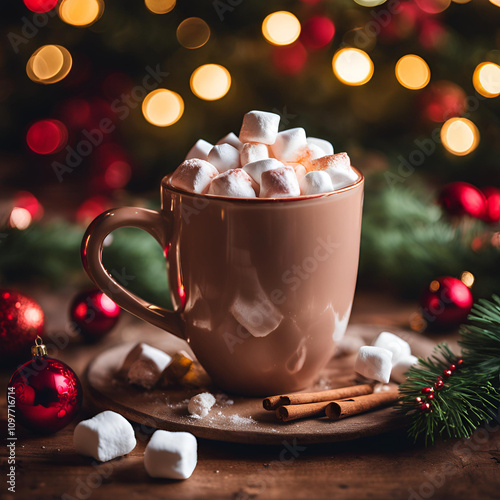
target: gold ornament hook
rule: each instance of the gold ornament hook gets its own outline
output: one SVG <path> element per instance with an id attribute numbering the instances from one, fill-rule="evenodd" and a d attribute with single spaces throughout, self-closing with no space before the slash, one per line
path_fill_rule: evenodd
<path id="1" fill-rule="evenodd" d="M 46 347 L 43 343 L 43 341 L 41 337 L 37 335 L 37 336 L 35 340 L 35 345 L 31 347 L 31 351 L 33 358 L 47 356 L 48 352 Z"/>

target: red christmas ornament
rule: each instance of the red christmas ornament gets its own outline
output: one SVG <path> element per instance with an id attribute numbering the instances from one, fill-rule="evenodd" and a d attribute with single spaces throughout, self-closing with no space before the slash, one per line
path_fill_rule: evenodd
<path id="1" fill-rule="evenodd" d="M 486 199 L 482 192 L 473 185 L 463 182 L 453 182 L 444 187 L 439 197 L 439 201 L 445 211 L 451 215 L 461 216 L 466 215 L 476 218 L 480 218 L 484 215 L 486 208 Z"/>
<path id="2" fill-rule="evenodd" d="M 25 6 L 33 12 L 40 13 L 45 13 L 53 9 L 57 4 L 59 0 L 24 0 Z"/>
<path id="3" fill-rule="evenodd" d="M 335 27 L 333 23 L 329 18 L 322 16 L 314 16 L 303 23 L 300 38 L 306 48 L 314 50 L 320 49 L 328 45 L 333 39 L 335 32 Z"/>
<path id="4" fill-rule="evenodd" d="M 15 414 L 16 422 L 33 431 L 48 433 L 53 433 L 63 428 L 74 419 L 80 409 L 82 400 L 82 390 L 80 382 L 73 370 L 63 362 L 48 357 L 46 348 L 38 337 L 32 349 L 33 359 L 19 367 L 12 376 L 9 382 L 7 394 L 8 404 L 13 397 L 15 404 Z"/>
<path id="5" fill-rule="evenodd" d="M 427 118 L 435 122 L 440 123 L 445 122 L 447 119 L 458 116 L 462 116 L 466 109 L 467 105 L 467 96 L 464 90 L 459 86 L 454 83 L 447 81 L 439 81 L 428 86 L 422 95 L 421 107 Z"/>
<path id="6" fill-rule="evenodd" d="M 10 362 L 17 362 L 21 360 L 29 346 L 33 343 L 37 336 L 43 334 L 44 322 L 44 315 L 42 310 L 38 303 L 30 297 L 15 291 L 4 289 L 0 289 L 0 360 Z"/>
<path id="7" fill-rule="evenodd" d="M 483 216 L 483 220 L 490 223 L 496 223 L 500 221 L 500 190 L 494 187 L 487 187 L 482 190 L 486 199 L 486 203 L 485 210 Z"/>
<path id="8" fill-rule="evenodd" d="M 38 121 L 32 124 L 28 130 L 26 137 L 27 144 L 32 151 L 38 154 L 46 155 L 55 153 L 61 150 L 66 144 L 68 137 L 68 133 L 64 124 L 58 120 L 48 119 Z"/>
<path id="9" fill-rule="evenodd" d="M 98 289 L 92 289 L 78 294 L 73 301 L 70 310 L 70 316 L 78 332 L 88 341 L 96 341 L 104 336 L 115 326 L 118 321 L 121 311 L 120 307 L 101 291 Z"/>
<path id="10" fill-rule="evenodd" d="M 295 42 L 294 44 L 285 46 L 277 46 L 273 48 L 272 59 L 275 66 L 281 73 L 291 75 L 297 75 L 303 68 L 307 60 L 307 52 L 304 47 L 300 42 Z"/>
<path id="11" fill-rule="evenodd" d="M 422 294 L 420 302 L 422 314 L 428 325 L 432 329 L 438 328 L 445 329 L 455 328 L 465 321 L 473 305 L 473 297 L 468 287 L 461 280 L 451 277 L 441 277 L 432 281 Z"/>

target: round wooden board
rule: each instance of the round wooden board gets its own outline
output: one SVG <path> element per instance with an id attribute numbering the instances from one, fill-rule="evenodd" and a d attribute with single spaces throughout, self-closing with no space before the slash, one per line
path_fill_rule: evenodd
<path id="1" fill-rule="evenodd" d="M 274 445 L 293 440 L 305 444 L 345 441 L 378 434 L 404 427 L 404 420 L 389 407 L 335 422 L 323 418 L 284 423 L 277 420 L 274 413 L 265 411 L 262 407 L 262 398 L 250 398 L 222 394 L 215 388 L 208 389 L 215 395 L 219 394 L 218 401 L 207 417 L 198 419 L 188 415 L 187 406 L 188 399 L 198 393 L 200 389 L 173 388 L 146 390 L 130 385 L 115 376 L 125 357 L 135 342 L 128 342 L 113 347 L 101 353 L 88 366 L 84 376 L 87 395 L 97 409 L 116 411 L 132 421 L 152 428 L 189 432 L 200 438 L 230 442 Z M 354 384 L 353 354 L 333 358 L 314 386 L 307 390 L 321 390 Z M 150 339 L 141 337 L 141 340 L 172 354 L 181 349 L 189 351 L 187 344 L 171 335 L 156 335 Z M 349 327 L 347 335 L 359 338 L 368 343 L 381 331 L 381 327 L 354 325 Z M 417 355 L 427 354 L 431 343 L 422 337 L 410 333 L 412 350 Z"/>

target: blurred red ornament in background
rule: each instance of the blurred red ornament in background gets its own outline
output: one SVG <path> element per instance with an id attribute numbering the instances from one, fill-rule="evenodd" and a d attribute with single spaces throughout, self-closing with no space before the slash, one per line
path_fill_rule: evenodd
<path id="1" fill-rule="evenodd" d="M 415 0 L 415 2 L 422 11 L 429 14 L 437 14 L 444 11 L 450 6 L 451 0 Z"/>
<path id="2" fill-rule="evenodd" d="M 40 219 L 43 215 L 44 211 L 43 206 L 39 202 L 37 198 L 31 193 L 27 191 L 20 191 L 15 194 L 13 201 L 14 207 L 22 208 L 28 211 L 33 219 L 36 220 Z"/>
<path id="3" fill-rule="evenodd" d="M 434 19 L 427 19 L 422 22 L 419 34 L 419 41 L 423 48 L 430 50 L 436 49 L 442 46 L 446 41 L 448 34 L 447 30 L 444 27 L 440 22 Z"/>
<path id="4" fill-rule="evenodd" d="M 422 107 L 427 118 L 435 122 L 441 123 L 453 117 L 462 116 L 466 109 L 467 105 L 467 97 L 465 92 L 460 86 L 448 81 L 439 81 L 429 85 L 422 95 Z"/>
<path id="5" fill-rule="evenodd" d="M 82 129 L 88 127 L 91 117 L 91 109 L 89 104 L 86 100 L 79 98 L 75 98 L 63 102 L 59 114 L 62 120 L 67 124 L 69 128 L 76 129 Z"/>
<path id="6" fill-rule="evenodd" d="M 486 205 L 485 210 L 483 216 L 483 220 L 490 223 L 496 223 L 500 221 L 500 189 L 493 187 L 487 187 L 482 190 L 485 196 L 486 200 Z"/>
<path id="7" fill-rule="evenodd" d="M 307 52 L 304 47 L 300 42 L 295 42 L 294 44 L 285 46 L 277 46 L 273 48 L 272 58 L 275 66 L 282 74 L 295 75 L 301 72 L 304 67 L 307 60 Z"/>
<path id="8" fill-rule="evenodd" d="M 27 8 L 33 12 L 40 13 L 45 13 L 53 9 L 57 4 L 59 0 L 23 0 Z"/>
<path id="9" fill-rule="evenodd" d="M 333 22 L 329 18 L 322 16 L 313 16 L 302 24 L 300 39 L 306 48 L 314 50 L 320 49 L 328 45 L 333 39 L 335 32 L 335 27 Z"/>
<path id="10" fill-rule="evenodd" d="M 444 210 L 450 215 L 459 216 L 468 215 L 475 218 L 482 218 L 485 212 L 486 206 L 486 200 L 485 196 L 479 189 L 472 185 L 464 182 L 454 182 L 444 186 L 439 197 L 439 201 Z"/>
<path id="11" fill-rule="evenodd" d="M 81 204 L 78 208 L 76 214 L 76 218 L 77 222 L 85 226 L 89 224 L 95 218 L 107 209 L 111 207 L 108 199 L 103 196 L 95 196 L 88 199 Z"/>
<path id="12" fill-rule="evenodd" d="M 61 150 L 66 144 L 68 137 L 68 133 L 64 124 L 58 120 L 50 119 L 38 121 L 32 124 L 28 130 L 26 137 L 27 143 L 30 149 L 36 153 L 45 155 L 55 153 Z"/>
<path id="13" fill-rule="evenodd" d="M 132 172 L 131 166 L 127 163 L 123 161 L 117 160 L 108 165 L 105 172 L 104 177 L 105 182 L 109 188 L 114 189 L 120 189 L 125 187 L 131 178 Z"/>
<path id="14" fill-rule="evenodd" d="M 387 21 L 382 22 L 382 17 L 379 25 L 383 26 L 380 34 L 381 38 L 389 42 L 392 42 L 407 38 L 414 32 L 420 19 L 424 14 L 415 4 L 414 2 L 402 2 L 398 7 L 397 12 L 392 15 L 388 13 Z"/>

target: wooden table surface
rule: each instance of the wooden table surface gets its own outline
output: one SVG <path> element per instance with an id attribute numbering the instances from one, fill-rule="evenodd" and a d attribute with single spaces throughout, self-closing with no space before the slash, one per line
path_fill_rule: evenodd
<path id="1" fill-rule="evenodd" d="M 101 464 L 75 453 L 72 444 L 74 423 L 53 436 L 38 436 L 17 427 L 16 470 L 16 494 L 9 493 L 4 475 L 0 489 L 0 498 L 25 499 L 138 499 L 162 498 L 175 499 L 201 499 L 220 498 L 243 499 L 414 499 L 477 499 L 500 498 L 500 431 L 495 428 L 479 430 L 471 439 L 441 443 L 431 448 L 413 445 L 401 431 L 352 442 L 302 446 L 293 442 L 275 446 L 233 444 L 199 440 L 199 454 L 198 465 L 192 477 L 185 481 L 154 480 L 148 477 L 143 466 L 143 452 L 149 436 L 148 429 L 137 429 L 138 446 L 128 456 Z M 122 340 L 132 340 L 146 326 L 128 317 L 105 339 L 96 345 L 87 346 L 70 334 L 63 335 L 70 293 L 63 300 L 38 291 L 34 293 L 48 314 L 48 329 L 61 347 L 56 357 L 68 363 L 80 374 L 95 353 Z M 351 322 L 406 327 L 415 306 L 384 297 L 358 294 Z M 3 367 L 0 377 L 0 389 L 4 395 L 12 368 Z M 2 397 L 0 407 L 2 429 L 6 430 L 6 400 Z M 2 472 L 6 472 L 6 447 L 2 446 L 1 458 Z M 84 406 L 80 418 L 89 417 L 92 410 Z M 63 347 L 64 339 L 69 339 L 69 345 Z"/>

